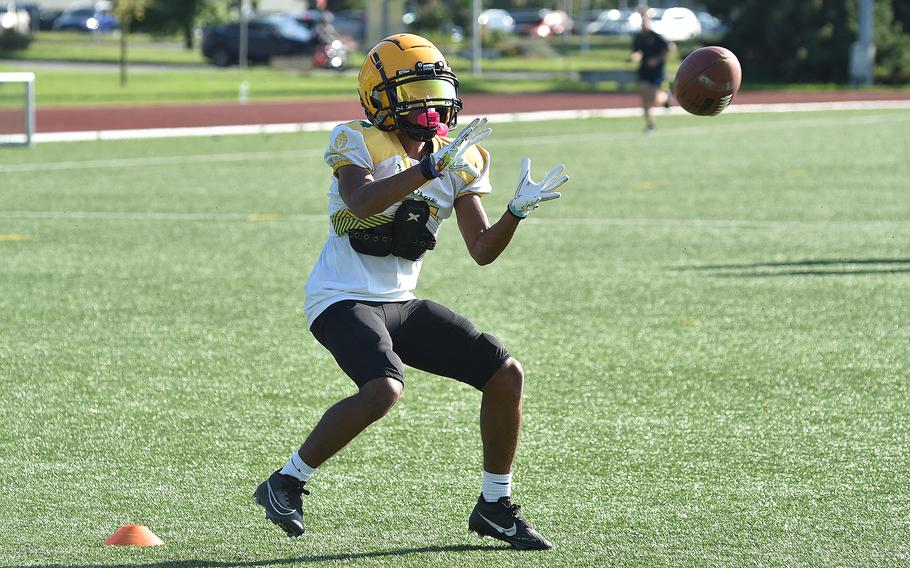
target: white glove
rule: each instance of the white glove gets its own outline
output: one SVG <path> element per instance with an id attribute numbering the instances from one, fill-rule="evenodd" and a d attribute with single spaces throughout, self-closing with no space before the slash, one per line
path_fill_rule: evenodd
<path id="1" fill-rule="evenodd" d="M 479 177 L 481 173 L 463 158 L 469 148 L 489 136 L 493 130 L 489 128 L 482 128 L 487 122 L 487 118 L 477 118 L 463 128 L 456 138 L 450 143 L 431 155 L 422 159 L 420 165 L 421 171 L 427 179 L 434 179 L 439 177 L 444 170 L 461 171 L 466 172 L 475 177 Z"/>
<path id="2" fill-rule="evenodd" d="M 539 183 L 535 183 L 530 176 L 530 161 L 529 157 L 523 157 L 521 164 L 521 176 L 516 193 L 508 205 L 508 210 L 516 217 L 523 219 L 542 202 L 559 198 L 562 193 L 555 191 L 570 179 L 567 175 L 559 175 L 565 170 L 565 166 L 561 164 L 550 171 Z"/>

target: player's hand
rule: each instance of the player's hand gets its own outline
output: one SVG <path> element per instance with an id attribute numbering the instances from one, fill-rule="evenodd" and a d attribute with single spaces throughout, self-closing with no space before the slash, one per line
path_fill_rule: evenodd
<path id="1" fill-rule="evenodd" d="M 490 128 L 483 128 L 487 122 L 487 118 L 476 118 L 469 125 L 465 126 L 454 140 L 427 158 L 428 162 L 425 166 L 422 160 L 421 166 L 423 173 L 430 179 L 438 177 L 446 170 L 467 172 L 475 177 L 480 177 L 480 172 L 463 158 L 468 149 L 490 135 L 492 131 Z"/>
<path id="2" fill-rule="evenodd" d="M 523 219 L 542 202 L 556 199 L 561 197 L 561 193 L 556 190 L 569 180 L 568 175 L 560 175 L 565 171 L 565 166 L 561 164 L 553 169 L 538 183 L 534 182 L 530 176 L 530 161 L 529 157 L 523 157 L 521 164 L 521 176 L 516 193 L 508 205 L 508 210 L 516 217 Z"/>

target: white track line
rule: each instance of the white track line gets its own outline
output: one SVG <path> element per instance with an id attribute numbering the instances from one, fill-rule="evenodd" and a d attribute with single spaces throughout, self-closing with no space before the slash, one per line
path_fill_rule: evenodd
<path id="1" fill-rule="evenodd" d="M 197 213 L 183 212 L 152 212 L 88 211 L 0 211 L 0 219 L 66 220 L 131 221 L 204 221 L 227 222 L 274 221 L 310 222 L 314 221 L 327 222 L 327 215 L 307 214 L 240 213 L 217 213 L 201 212 Z"/>
<path id="2" fill-rule="evenodd" d="M 0 211 L 0 219 L 9 220 L 17 219 L 61 221 L 69 220 L 80 221 L 155 221 L 178 222 L 270 222 L 327 223 L 327 217 L 323 214 L 226 213 L 150 212 L 58 211 Z M 724 228 L 760 228 L 809 226 L 818 227 L 865 226 L 900 227 L 910 230 L 910 223 L 904 220 L 779 220 L 640 218 L 541 218 L 533 217 L 524 222 L 534 224 L 551 225 L 600 226 L 650 226 Z"/>
<path id="3" fill-rule="evenodd" d="M 202 163 L 272 161 L 322 157 L 323 149 L 311 149 L 264 151 L 151 157 L 57 162 L 23 163 L 0 166 L 0 174 L 100 169 L 104 168 L 155 167 L 166 165 L 194 165 Z M 660 137 L 687 136 L 708 132 L 715 134 L 764 130 L 776 130 L 797 126 L 809 126 L 815 128 L 875 124 L 891 124 L 910 121 L 910 114 L 897 116 L 891 115 L 862 115 L 846 117 L 812 118 L 801 119 L 797 124 L 788 119 L 770 119 L 766 121 L 741 124 L 729 124 L 714 122 L 697 126 L 664 129 L 659 132 Z M 536 137 L 491 138 L 486 146 L 491 147 L 557 145 L 570 142 L 575 143 L 586 141 L 641 139 L 641 134 L 637 130 L 628 132 L 597 132 L 549 135 Z"/>
<path id="4" fill-rule="evenodd" d="M 37 133 L 33 139 L 38 143 L 99 140 L 138 139 L 283 133 L 331 131 L 340 121 L 224 126 L 189 128 L 172 128 L 125 130 L 108 130 L 72 132 Z M 897 100 L 893 101 L 859 101 L 816 103 L 750 104 L 737 104 L 725 109 L 725 113 L 805 112 L 811 111 L 903 109 L 910 109 L 910 101 Z M 627 117 L 640 115 L 640 108 L 622 108 L 618 109 L 590 109 L 486 114 L 489 122 L 519 122 L 595 118 Z M 682 109 L 674 108 L 668 111 L 672 114 L 686 114 Z M 463 115 L 462 120 L 468 122 L 475 116 Z"/>

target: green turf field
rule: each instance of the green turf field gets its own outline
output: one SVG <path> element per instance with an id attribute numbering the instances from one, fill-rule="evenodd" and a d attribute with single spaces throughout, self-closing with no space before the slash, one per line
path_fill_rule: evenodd
<path id="1" fill-rule="evenodd" d="M 527 371 L 524 432 L 515 471 L 515 499 L 556 549 L 522 554 L 468 535 L 465 526 L 480 484 L 479 395 L 465 386 L 410 370 L 400 405 L 317 472 L 304 503 L 308 535 L 289 541 L 249 500 L 254 486 L 288 458 L 325 408 L 354 387 L 304 328 L 302 286 L 324 238 L 328 168 L 320 161 L 327 134 L 54 144 L 0 150 L 0 566 L 275 567 L 305 565 L 432 566 L 910 566 L 910 368 L 910 227 L 908 111 L 871 112 L 659 117 L 655 135 L 642 137 L 640 118 L 492 125 L 493 193 L 484 202 L 496 217 L 512 194 L 521 155 L 531 155 L 535 176 L 562 160 L 573 177 L 562 198 L 534 212 L 503 257 L 487 268 L 473 265 L 452 221 L 443 230 L 440 246 L 426 258 L 419 294 L 448 304 L 503 340 Z M 126 522 L 148 524 L 168 545 L 149 549 L 104 548 L 101 541 Z"/>

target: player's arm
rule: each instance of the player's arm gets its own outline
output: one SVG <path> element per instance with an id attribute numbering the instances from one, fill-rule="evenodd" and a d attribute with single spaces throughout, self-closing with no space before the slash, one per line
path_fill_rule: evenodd
<path id="1" fill-rule="evenodd" d="M 359 218 L 364 219 L 382 212 L 395 203 L 401 200 L 428 181 L 421 171 L 420 166 L 415 166 L 389 177 L 376 181 L 368 170 L 354 165 L 345 165 L 337 169 L 339 194 L 352 213 Z"/>
<path id="2" fill-rule="evenodd" d="M 481 203 L 480 197 L 475 194 L 467 194 L 455 200 L 454 207 L 459 229 L 471 256 L 479 265 L 487 265 L 494 261 L 503 251 L 510 242 L 519 223 L 519 219 L 507 211 L 502 216 L 495 224 L 491 225 Z"/>
<path id="3" fill-rule="evenodd" d="M 556 190 L 568 181 L 569 177 L 562 174 L 565 169 L 565 165 L 560 165 L 553 169 L 539 182 L 534 182 L 530 176 L 530 158 L 524 157 L 521 163 L 521 176 L 515 194 L 509 203 L 506 211 L 495 224 L 491 225 L 480 203 L 480 198 L 475 194 L 468 194 L 457 199 L 454 206 L 460 231 L 472 257 L 479 265 L 486 265 L 497 259 L 511 240 L 520 221 L 543 202 L 559 198 L 562 194 Z"/>
<path id="4" fill-rule="evenodd" d="M 393 176 L 376 181 L 368 170 L 354 165 L 341 166 L 336 171 L 339 181 L 339 194 L 352 213 L 362 219 L 381 213 L 393 204 L 401 200 L 428 181 L 440 177 L 445 170 L 464 171 L 476 176 L 480 175 L 464 158 L 465 153 L 469 148 L 485 138 L 491 133 L 491 129 L 483 128 L 487 122 L 486 118 L 476 119 L 463 129 L 453 141 L 436 152 L 423 158 L 419 164 Z"/>
<path id="5" fill-rule="evenodd" d="M 632 50 L 628 57 L 628 61 L 631 62 L 636 63 L 640 62 L 643 56 L 643 51 L 639 44 L 639 37 L 637 34 L 633 37 Z"/>

